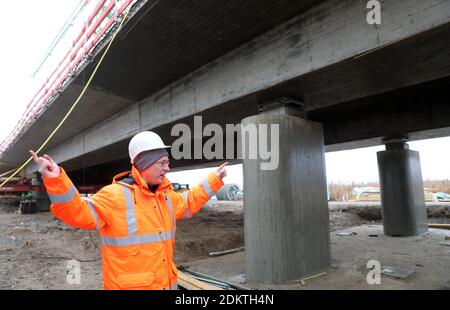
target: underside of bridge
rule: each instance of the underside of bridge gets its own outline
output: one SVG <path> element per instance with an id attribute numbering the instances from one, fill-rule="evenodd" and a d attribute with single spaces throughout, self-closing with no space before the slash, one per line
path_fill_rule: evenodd
<path id="1" fill-rule="evenodd" d="M 174 124 L 184 123 L 194 130 L 194 116 L 202 116 L 203 125 L 214 123 L 219 125 L 277 123 L 280 127 L 280 164 L 275 171 L 260 171 L 260 159 L 231 159 L 232 163 L 243 162 L 246 212 L 247 274 L 251 279 L 266 282 L 281 282 L 321 271 L 329 267 L 330 254 L 324 152 L 387 144 L 387 150 L 378 156 L 383 203 L 390 210 L 397 204 L 397 209 L 385 215 L 385 233 L 391 235 L 412 235 L 424 232 L 424 205 L 419 156 L 407 148 L 405 141 L 450 136 L 450 61 L 450 1 L 384 0 L 382 25 L 368 25 L 364 1 L 347 0 L 310 1 L 268 0 L 236 1 L 174 1 L 146 2 L 120 33 L 82 101 L 62 129 L 51 142 L 46 151 L 67 170 L 75 184 L 108 184 L 115 174 L 130 169 L 127 147 L 131 137 L 141 130 L 152 130 L 161 135 L 166 144 L 171 144 L 178 138 L 170 134 Z M 18 165 L 28 157 L 27 150 L 37 148 L 58 123 L 79 93 L 98 59 L 94 60 L 36 121 L 12 148 L 3 154 L 1 161 Z M 174 169 L 212 166 L 223 159 L 184 159 L 171 162 Z M 278 110 L 268 110 L 260 114 L 261 104 L 287 101 L 299 104 L 299 114 Z M 392 199 L 395 185 L 406 190 L 404 198 Z M 282 204 L 276 217 L 271 211 L 275 202 Z M 32 164 L 25 173 L 32 175 L 37 169 Z M 395 220 L 407 214 L 408 223 Z M 393 231 L 389 228 L 397 225 L 401 229 Z M 273 256 L 273 248 L 281 255 Z M 392 184 L 392 175 L 399 176 Z M 395 144 L 401 138 L 401 147 Z"/>

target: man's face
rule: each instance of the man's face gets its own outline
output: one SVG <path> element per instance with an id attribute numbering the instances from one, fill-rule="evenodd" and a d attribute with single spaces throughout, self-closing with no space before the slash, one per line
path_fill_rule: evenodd
<path id="1" fill-rule="evenodd" d="M 163 182 L 165 174 L 169 172 L 170 171 L 169 164 L 170 162 L 168 156 L 164 156 L 151 165 L 143 171 L 141 173 L 142 176 L 148 184 L 153 185 L 161 184 Z"/>

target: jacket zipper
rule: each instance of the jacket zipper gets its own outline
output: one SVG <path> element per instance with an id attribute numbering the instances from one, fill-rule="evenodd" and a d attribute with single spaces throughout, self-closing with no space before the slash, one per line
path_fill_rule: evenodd
<path id="1" fill-rule="evenodd" d="M 167 243 L 167 239 L 164 243 L 164 246 L 166 250 L 166 263 L 168 267 L 169 279 L 169 290 L 172 285 L 171 280 L 171 263 L 169 260 Z M 157 194 L 155 192 L 155 197 L 157 206 L 163 223 L 164 228 L 168 226 L 166 226 L 162 210 L 160 204 L 159 199 Z M 167 234 L 166 235 L 167 237 Z"/>

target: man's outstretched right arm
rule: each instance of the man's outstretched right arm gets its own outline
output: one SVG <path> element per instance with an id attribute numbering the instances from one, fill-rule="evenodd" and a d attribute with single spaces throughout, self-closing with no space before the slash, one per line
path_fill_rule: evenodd
<path id="1" fill-rule="evenodd" d="M 111 196 L 103 189 L 91 198 L 80 197 L 80 194 L 62 168 L 60 176 L 51 178 L 43 177 L 43 181 L 48 195 L 52 204 L 50 210 L 55 216 L 67 224 L 74 227 L 85 229 L 99 229 L 104 227 L 107 223 L 107 212 L 104 212 L 112 202 Z"/>
<path id="2" fill-rule="evenodd" d="M 107 210 L 113 206 L 113 197 L 106 186 L 91 198 L 82 198 L 68 176 L 62 168 L 57 165 L 50 156 L 46 155 L 42 157 L 38 157 L 36 153 L 30 151 L 36 164 L 38 165 L 46 190 L 52 204 L 50 210 L 55 216 L 67 224 L 74 227 L 85 229 L 99 229 L 108 224 L 108 214 Z"/>

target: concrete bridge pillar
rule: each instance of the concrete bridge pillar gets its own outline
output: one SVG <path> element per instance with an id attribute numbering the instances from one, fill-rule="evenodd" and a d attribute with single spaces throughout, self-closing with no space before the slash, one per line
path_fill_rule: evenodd
<path id="1" fill-rule="evenodd" d="M 249 280 L 268 283 L 279 283 L 322 272 L 330 266 L 330 245 L 326 174 L 325 169 L 323 132 L 321 124 L 303 118 L 304 114 L 296 109 L 282 106 L 242 120 L 243 128 L 265 124 L 279 126 L 279 137 L 272 137 L 270 133 L 266 137 L 263 133 L 264 127 L 259 127 L 259 135 L 258 148 L 261 144 L 261 137 L 265 136 L 268 146 L 274 145 L 273 140 L 278 139 L 279 145 L 271 152 L 278 152 L 279 160 L 278 168 L 271 170 L 263 170 L 261 164 L 268 161 L 260 158 L 252 159 L 245 154 L 243 161 L 244 183 L 244 215 L 246 276 Z M 242 134 L 243 147 L 247 150 L 256 146 L 249 137 Z"/>
<path id="2" fill-rule="evenodd" d="M 41 185 L 44 191 L 40 192 L 32 191 L 32 199 L 36 201 L 37 203 L 39 213 L 40 212 L 50 211 L 50 207 L 51 203 L 49 198 L 43 186 L 42 178 L 40 174 L 40 173 L 36 172 L 34 177 L 31 179 L 32 185 Z"/>
<path id="3" fill-rule="evenodd" d="M 426 210 L 419 152 L 410 150 L 404 139 L 386 141 L 386 150 L 377 152 L 378 165 L 380 184 L 384 233 L 393 236 L 412 236 L 419 235 L 428 231 Z"/>

